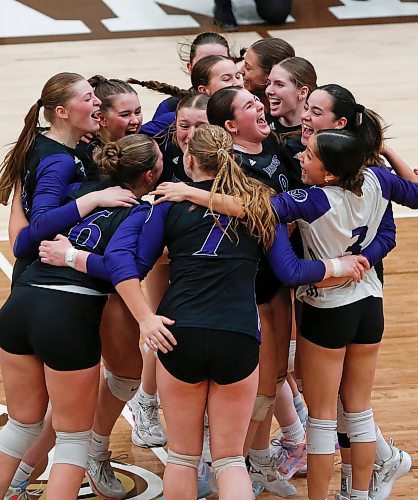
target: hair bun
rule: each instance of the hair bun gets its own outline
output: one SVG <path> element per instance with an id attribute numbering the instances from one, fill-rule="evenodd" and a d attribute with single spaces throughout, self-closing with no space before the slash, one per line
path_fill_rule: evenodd
<path id="1" fill-rule="evenodd" d="M 120 161 L 121 153 L 121 147 L 115 142 L 111 142 L 104 145 L 98 152 L 94 154 L 94 160 L 97 165 L 103 170 L 105 174 L 111 175 L 118 167 Z"/>

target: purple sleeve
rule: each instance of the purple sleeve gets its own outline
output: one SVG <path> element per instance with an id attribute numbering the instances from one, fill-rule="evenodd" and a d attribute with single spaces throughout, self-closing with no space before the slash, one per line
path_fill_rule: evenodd
<path id="1" fill-rule="evenodd" d="M 376 167 L 370 167 L 370 169 L 377 177 L 381 186 L 383 197 L 386 199 L 408 207 L 414 209 L 418 208 L 418 184 L 412 182 L 402 178 L 389 172 L 385 169 Z"/>
<path id="2" fill-rule="evenodd" d="M 309 223 L 313 222 L 325 214 L 331 207 L 328 199 L 324 191 L 320 188 L 313 187 L 308 189 L 297 189 L 284 193 L 280 193 L 273 197 L 271 201 L 273 206 L 276 211 L 281 222 L 292 222 L 296 220 L 303 220 Z"/>
<path id="3" fill-rule="evenodd" d="M 170 208 L 173 202 L 164 202 L 160 204 L 152 207 L 150 214 L 145 223 L 141 234 L 138 240 L 138 245 L 137 249 L 138 253 L 138 270 L 140 279 L 145 278 L 163 252 L 165 244 L 165 221 Z"/>
<path id="4" fill-rule="evenodd" d="M 160 115 L 156 118 L 154 118 L 150 121 L 146 123 L 141 126 L 140 131 L 142 133 L 153 137 L 166 132 L 169 127 L 175 122 L 176 114 L 172 111 Z"/>
<path id="5" fill-rule="evenodd" d="M 105 281 L 109 281 L 109 274 L 105 267 L 104 262 L 104 257 L 101 255 L 90 253 L 87 259 L 86 266 L 87 270 L 86 274 L 92 277 L 100 279 Z"/>
<path id="6" fill-rule="evenodd" d="M 41 240 L 51 238 L 61 231 L 79 221 L 80 217 L 75 200 L 61 206 L 67 194 L 69 185 L 75 173 L 75 165 L 73 157 L 68 154 L 56 154 L 44 158 L 40 161 L 37 172 L 37 181 L 33 201 L 29 226 L 21 231 L 15 242 L 14 251 L 16 257 L 23 257 L 34 250 Z"/>
<path id="7" fill-rule="evenodd" d="M 375 237 L 369 244 L 368 246 L 361 251 L 361 254 L 367 258 L 371 266 L 375 265 L 383 259 L 396 245 L 396 227 L 394 221 L 392 207 L 390 202 L 383 216 Z"/>
<path id="8" fill-rule="evenodd" d="M 167 98 L 159 104 L 152 118 L 152 120 L 154 120 L 160 116 L 167 113 L 172 112 L 173 112 L 173 106 L 170 101 L 173 99 L 171 98 Z"/>
<path id="9" fill-rule="evenodd" d="M 267 258 L 277 278 L 291 288 L 295 288 L 301 285 L 319 282 L 323 279 L 326 271 L 325 264 L 319 260 L 307 260 L 299 259 L 294 252 L 289 241 L 287 229 L 287 224 L 281 223 L 276 226 L 276 235 L 273 245 L 267 253 Z"/>
<path id="10" fill-rule="evenodd" d="M 110 278 L 110 280 L 114 286 L 123 281 L 134 278 L 139 278 L 137 250 L 138 246 L 138 239 L 150 210 L 148 206 L 142 206 L 132 210 L 130 214 L 114 233 L 106 248 L 104 256 L 104 263 L 107 274 Z"/>

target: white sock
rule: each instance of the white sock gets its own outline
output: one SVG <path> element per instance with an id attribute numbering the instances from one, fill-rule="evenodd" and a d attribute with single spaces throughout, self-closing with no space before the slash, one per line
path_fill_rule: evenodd
<path id="1" fill-rule="evenodd" d="M 299 393 L 293 398 L 293 402 L 296 410 L 298 414 L 299 418 L 302 423 L 302 424 L 306 422 L 308 415 L 308 413 L 305 405 L 301 397 L 300 393 Z"/>
<path id="2" fill-rule="evenodd" d="M 249 456 L 251 460 L 261 465 L 267 465 L 271 462 L 270 448 L 268 448 L 264 450 L 258 450 L 250 449 L 249 452 Z"/>
<path id="3" fill-rule="evenodd" d="M 296 443 L 300 443 L 304 440 L 305 436 L 305 432 L 299 417 L 298 417 L 296 421 L 292 424 L 288 426 L 282 427 L 281 428 L 282 433 L 285 440 L 292 441 Z"/>
<path id="4" fill-rule="evenodd" d="M 151 395 L 151 394 L 146 393 L 143 388 L 142 384 L 142 382 L 138 391 L 138 395 L 143 399 L 144 399 L 147 401 L 154 400 L 157 398 L 157 394 L 156 393 Z"/>
<path id="5" fill-rule="evenodd" d="M 110 436 L 104 436 L 100 435 L 93 431 L 92 432 L 92 438 L 89 451 L 89 455 L 95 456 L 99 455 L 108 451 L 110 442 Z"/>
<path id="6" fill-rule="evenodd" d="M 375 459 L 376 463 L 380 464 L 388 460 L 392 457 L 392 450 L 391 448 L 384 438 L 379 427 L 376 425 L 376 452 Z"/>
<path id="7" fill-rule="evenodd" d="M 17 487 L 22 483 L 28 480 L 30 476 L 34 469 L 35 468 L 31 466 L 22 461 L 21 461 L 18 467 L 12 480 L 11 485 L 13 487 Z"/>
<path id="8" fill-rule="evenodd" d="M 340 492 L 345 494 L 349 494 L 351 493 L 352 479 L 352 468 L 351 464 L 348 464 L 342 463 L 341 468 L 341 481 Z"/>
<path id="9" fill-rule="evenodd" d="M 369 499 L 368 490 L 364 491 L 352 489 L 350 496 L 350 500 L 367 500 Z"/>

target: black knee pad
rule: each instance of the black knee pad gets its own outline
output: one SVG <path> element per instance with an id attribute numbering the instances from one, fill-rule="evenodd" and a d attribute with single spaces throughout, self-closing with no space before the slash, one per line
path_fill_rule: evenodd
<path id="1" fill-rule="evenodd" d="M 255 0 L 256 6 L 257 11 L 260 17 L 270 24 L 283 24 L 290 13 L 292 5 L 292 0 Z"/>

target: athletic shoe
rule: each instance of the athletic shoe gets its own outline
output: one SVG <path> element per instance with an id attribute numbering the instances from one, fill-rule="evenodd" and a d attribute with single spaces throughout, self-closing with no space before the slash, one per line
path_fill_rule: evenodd
<path id="1" fill-rule="evenodd" d="M 4 497 L 4 500 L 32 500 L 40 497 L 43 493 L 43 489 L 32 490 L 28 490 L 27 488 L 29 484 L 29 479 L 19 484 L 17 487 L 12 487 L 10 486 Z"/>
<path id="2" fill-rule="evenodd" d="M 273 454 L 276 458 L 278 465 L 277 469 L 284 479 L 288 480 L 292 478 L 294 474 L 307 464 L 307 454 L 305 441 L 297 443 L 291 440 L 287 440 L 282 437 L 273 439 L 271 442 Z"/>
<path id="3" fill-rule="evenodd" d="M 201 459 L 198 469 L 198 499 L 203 498 L 212 494 L 216 489 L 216 481 L 208 465 L 205 461 Z"/>
<path id="4" fill-rule="evenodd" d="M 134 419 L 134 426 L 131 435 L 132 442 L 139 447 L 147 448 L 164 446 L 167 442 L 167 437 L 165 433 L 160 420 L 159 409 L 157 398 L 147 399 L 144 398 L 138 393 L 135 398 L 135 402 L 129 405 Z"/>
<path id="5" fill-rule="evenodd" d="M 218 0 L 215 0 L 214 15 L 214 24 L 215 24 L 229 31 L 237 29 L 237 22 L 232 10 L 232 5 L 230 0 L 226 0 L 222 1 Z"/>
<path id="6" fill-rule="evenodd" d="M 277 469 L 278 465 L 277 461 L 273 456 L 269 465 L 262 465 L 249 459 L 250 466 L 249 473 L 253 484 L 258 484 L 263 486 L 264 490 L 281 497 L 290 497 L 296 495 L 296 490 L 294 486 L 280 474 Z"/>
<path id="7" fill-rule="evenodd" d="M 255 499 L 264 491 L 264 487 L 261 484 L 255 483 L 252 484 L 253 494 L 253 498 Z"/>
<path id="8" fill-rule="evenodd" d="M 401 477 L 407 474 L 411 467 L 411 458 L 409 454 L 396 448 L 393 444 L 392 438 L 389 445 L 392 450 L 392 454 L 391 458 L 381 464 L 375 464 L 369 488 L 369 495 L 372 500 L 385 500 L 389 498 L 395 481 Z"/>
<path id="9" fill-rule="evenodd" d="M 339 492 L 335 494 L 335 500 L 350 500 L 350 497 L 345 496 L 340 492 Z"/>
<path id="10" fill-rule="evenodd" d="M 108 500 L 116 500 L 126 498 L 127 493 L 121 483 L 116 477 L 110 463 L 111 452 L 106 452 L 102 454 L 94 457 L 89 454 L 85 473 L 91 488 L 96 495 L 103 497 Z"/>

